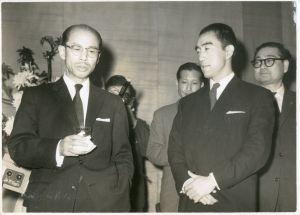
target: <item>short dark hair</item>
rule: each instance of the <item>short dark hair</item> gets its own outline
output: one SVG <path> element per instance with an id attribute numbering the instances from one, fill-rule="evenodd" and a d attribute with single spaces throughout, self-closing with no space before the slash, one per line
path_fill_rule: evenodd
<path id="1" fill-rule="evenodd" d="M 255 58 L 259 50 L 261 50 L 263 48 L 270 47 L 277 48 L 279 52 L 280 57 L 285 59 L 289 61 L 290 61 L 292 57 L 291 56 L 290 52 L 284 47 L 284 45 L 278 42 L 266 42 L 264 43 L 263 43 L 259 46 L 256 48 L 254 55 L 254 59 Z"/>
<path id="2" fill-rule="evenodd" d="M 68 42 L 70 35 L 72 31 L 77 29 L 84 30 L 88 31 L 92 33 L 98 38 L 99 44 L 99 50 L 101 50 L 102 46 L 102 39 L 100 33 L 95 29 L 88 25 L 84 24 L 75 24 L 70 26 L 63 32 L 62 37 L 62 44 L 60 45 L 66 45 L 67 41 Z"/>
<path id="3" fill-rule="evenodd" d="M 199 77 L 201 82 L 203 82 L 203 74 L 200 66 L 195 63 L 189 62 L 186 63 L 182 64 L 178 69 L 176 75 L 177 80 L 178 82 L 181 77 L 181 72 L 184 70 L 194 70 L 198 72 L 199 72 L 200 76 Z"/>
<path id="4" fill-rule="evenodd" d="M 205 27 L 200 31 L 199 36 L 205 33 L 210 32 L 214 32 L 216 36 L 221 43 L 223 47 L 224 48 L 229 45 L 233 45 L 235 49 L 233 55 L 235 54 L 237 47 L 237 40 L 235 35 L 234 32 L 231 27 L 223 23 L 214 23 Z"/>
<path id="5" fill-rule="evenodd" d="M 123 86 L 128 82 L 126 78 L 124 76 L 120 75 L 113 75 L 115 76 L 111 76 L 106 82 L 105 87 L 107 90 L 109 87 L 116 86 Z M 136 93 L 135 90 L 131 84 L 130 82 L 128 86 L 130 97 L 135 97 Z"/>

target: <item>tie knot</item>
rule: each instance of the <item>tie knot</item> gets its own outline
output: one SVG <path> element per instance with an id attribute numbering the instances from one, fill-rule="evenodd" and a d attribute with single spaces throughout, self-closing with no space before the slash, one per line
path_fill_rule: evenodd
<path id="1" fill-rule="evenodd" d="M 214 83 L 211 89 L 211 91 L 216 91 L 216 89 L 221 85 L 218 83 Z"/>
<path id="2" fill-rule="evenodd" d="M 76 93 L 80 91 L 83 86 L 82 84 L 75 84 L 75 87 Z"/>

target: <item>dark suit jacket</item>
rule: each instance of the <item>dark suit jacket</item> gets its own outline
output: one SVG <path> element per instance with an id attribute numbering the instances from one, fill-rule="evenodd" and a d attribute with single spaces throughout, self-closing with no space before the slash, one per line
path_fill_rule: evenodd
<path id="1" fill-rule="evenodd" d="M 133 155 L 134 165 L 135 169 L 134 174 L 132 181 L 132 186 L 130 195 L 131 203 L 131 212 L 147 212 L 147 183 L 146 179 L 145 158 L 145 149 L 147 145 L 149 134 L 149 126 L 144 120 L 137 118 L 137 123 L 134 129 L 132 129 L 130 137 L 133 151 L 132 150 Z"/>
<path id="2" fill-rule="evenodd" d="M 276 131 L 274 135 L 274 144 L 270 159 L 268 160 L 267 164 L 260 172 L 259 199 L 260 197 L 259 206 L 259 210 L 267 212 L 281 211 L 284 212 L 292 212 L 296 211 L 296 134 L 296 94 L 293 92 L 285 89 L 283 100 L 282 111 L 280 114 L 277 122 Z"/>
<path id="3" fill-rule="evenodd" d="M 209 86 L 207 86 L 181 100 L 178 108 L 178 112 L 174 120 L 172 129 L 170 135 L 168 156 L 178 193 L 182 188 L 183 183 L 189 178 L 187 171 L 189 170 L 199 175 L 207 176 L 212 172 L 221 190 L 212 195 L 219 201 L 216 204 L 207 206 L 191 201 L 186 195 L 180 194 L 179 211 L 188 211 L 192 212 L 209 211 L 216 212 L 239 211 L 255 211 L 257 202 L 256 196 L 257 180 L 256 172 L 264 165 L 270 153 L 274 123 L 274 110 L 272 94 L 267 90 L 257 86 L 242 81 L 235 76 L 229 83 L 217 101 L 212 111 L 210 111 Z"/>
<path id="4" fill-rule="evenodd" d="M 96 87 L 90 83 L 90 89 L 88 107 L 86 119 L 86 126 L 92 127 L 92 141 L 97 147 L 89 154 L 78 157 L 65 157 L 62 167 L 56 167 L 55 153 L 58 141 L 66 136 L 75 133 L 76 124 L 75 112 L 72 104 L 72 100 L 64 81 L 61 79 L 54 83 L 26 89 L 23 95 L 22 101 L 15 118 L 15 122 L 8 148 L 12 158 L 18 165 L 32 169 L 29 185 L 25 195 L 24 205 L 28 207 L 27 211 L 56 212 L 69 212 L 73 210 L 73 206 L 80 197 L 77 193 L 79 179 L 83 177 L 83 183 L 86 187 L 87 195 L 91 200 L 92 211 L 130 211 L 129 194 L 129 186 L 133 173 L 133 165 L 131 149 L 128 137 L 128 121 L 125 108 L 120 98 Z M 96 118 L 110 119 L 110 122 L 96 120 Z"/>

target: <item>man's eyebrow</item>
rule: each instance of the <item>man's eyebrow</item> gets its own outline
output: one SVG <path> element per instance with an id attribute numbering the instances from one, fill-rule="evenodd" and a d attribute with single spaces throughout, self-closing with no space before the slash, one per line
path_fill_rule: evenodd
<path id="1" fill-rule="evenodd" d="M 206 45 L 213 45 L 213 43 L 211 42 L 206 42 L 200 45 L 202 47 Z M 196 50 L 200 48 L 197 44 L 195 47 L 195 51 Z"/>
<path id="2" fill-rule="evenodd" d="M 265 59 L 268 58 L 280 58 L 280 56 L 274 55 L 266 55 Z M 259 59 L 263 57 L 257 56 L 256 55 L 255 59 Z"/>
<path id="3" fill-rule="evenodd" d="M 202 46 L 209 45 L 213 45 L 213 43 L 211 42 L 206 42 L 200 45 Z"/>
<path id="4" fill-rule="evenodd" d="M 83 46 L 75 42 L 70 42 L 70 45 L 74 45 L 82 47 Z M 98 50 L 100 49 L 96 46 L 92 46 L 94 45 L 87 47 L 85 48 L 91 48 L 98 49 Z"/>

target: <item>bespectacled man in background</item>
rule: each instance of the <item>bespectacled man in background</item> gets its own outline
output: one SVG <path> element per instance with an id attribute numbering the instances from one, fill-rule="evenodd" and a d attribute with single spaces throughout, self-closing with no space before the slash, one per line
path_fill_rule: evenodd
<path id="1" fill-rule="evenodd" d="M 259 211 L 266 212 L 296 212 L 296 123 L 296 93 L 289 90 L 284 86 L 283 81 L 284 75 L 288 72 L 291 59 L 291 56 L 289 52 L 281 43 L 275 42 L 267 42 L 262 44 L 256 49 L 252 63 L 254 70 L 254 76 L 258 84 L 272 92 L 275 98 L 275 106 L 277 110 L 276 115 L 276 124 L 273 139 L 272 153 L 266 165 L 259 173 Z"/>

